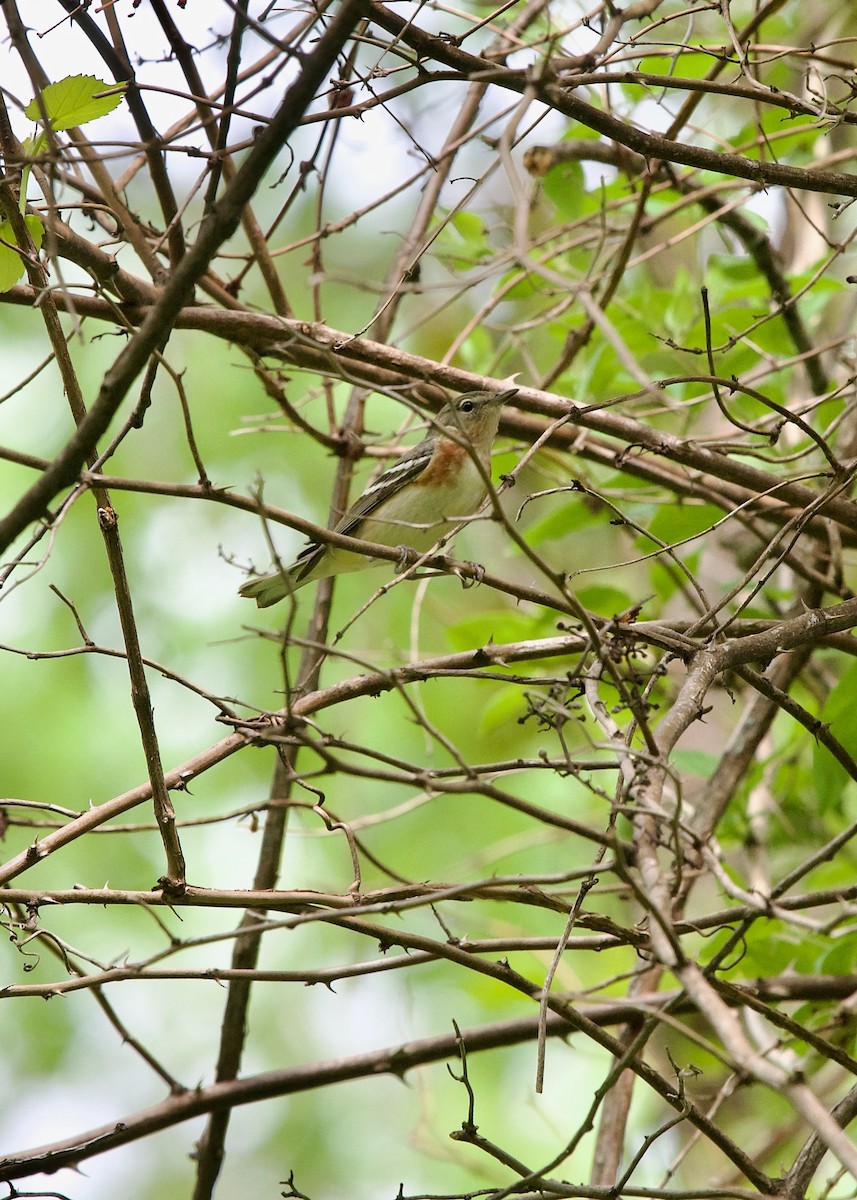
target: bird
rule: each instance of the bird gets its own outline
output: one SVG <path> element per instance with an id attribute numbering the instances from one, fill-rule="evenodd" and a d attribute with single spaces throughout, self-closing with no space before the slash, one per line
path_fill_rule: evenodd
<path id="1" fill-rule="evenodd" d="M 492 446 L 497 433 L 502 405 L 517 393 L 518 388 L 508 388 L 499 392 L 481 391 L 466 392 L 442 407 L 425 439 L 405 453 L 375 479 L 335 525 L 335 532 L 382 545 L 426 553 L 445 532 L 476 512 L 486 496 Z M 274 605 L 313 581 L 347 572 L 384 565 L 384 561 L 312 540 L 300 553 L 293 564 L 274 573 L 251 578 L 240 587 L 239 596 L 255 599 L 259 609 Z"/>

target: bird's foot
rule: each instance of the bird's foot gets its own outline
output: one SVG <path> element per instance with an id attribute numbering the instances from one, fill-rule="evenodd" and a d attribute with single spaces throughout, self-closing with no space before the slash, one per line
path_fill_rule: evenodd
<path id="1" fill-rule="evenodd" d="M 457 568 L 453 568 L 453 573 L 459 578 L 463 588 L 470 588 L 483 581 L 486 571 L 485 567 L 481 564 L 470 560 L 466 560 Z M 468 568 L 472 574 L 464 574 L 463 568 Z"/>
<path id="2" fill-rule="evenodd" d="M 394 568 L 396 574 L 400 574 L 415 563 L 421 557 L 412 547 L 402 544 L 395 547 L 398 555 Z"/>

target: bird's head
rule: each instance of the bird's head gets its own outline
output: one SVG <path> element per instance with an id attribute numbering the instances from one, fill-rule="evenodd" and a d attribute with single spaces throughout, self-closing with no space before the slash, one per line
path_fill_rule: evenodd
<path id="1" fill-rule="evenodd" d="M 436 419 L 437 425 L 444 429 L 461 436 L 476 445 L 487 443 L 490 448 L 498 428 L 500 413 L 503 404 L 517 394 L 518 388 L 509 388 L 497 393 L 486 391 L 476 391 L 465 393 L 449 403 L 441 410 Z"/>

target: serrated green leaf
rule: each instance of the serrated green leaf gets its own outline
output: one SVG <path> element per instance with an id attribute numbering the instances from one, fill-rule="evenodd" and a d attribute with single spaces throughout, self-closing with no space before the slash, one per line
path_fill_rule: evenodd
<path id="1" fill-rule="evenodd" d="M 41 91 L 41 101 L 54 132 L 58 132 L 89 122 L 114 110 L 121 103 L 124 92 L 124 85 L 111 85 L 94 76 L 86 75 L 74 75 L 48 85 Z M 35 121 L 43 121 L 43 110 L 36 97 L 25 108 L 25 115 Z M 110 95 L 97 95 L 110 89 Z"/>
<path id="2" fill-rule="evenodd" d="M 8 291 L 24 274 L 25 268 L 22 258 L 11 246 L 15 244 L 15 238 L 10 222 L 0 220 L 0 240 L 11 245 L 0 245 L 0 292 Z M 43 234 L 43 226 L 39 216 L 29 215 L 24 218 L 31 237 L 37 249 L 41 246 Z"/>

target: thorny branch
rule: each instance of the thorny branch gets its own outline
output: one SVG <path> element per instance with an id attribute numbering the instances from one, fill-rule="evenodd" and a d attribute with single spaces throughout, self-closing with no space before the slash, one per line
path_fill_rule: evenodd
<path id="1" fill-rule="evenodd" d="M 385 1141 L 346 1154 L 349 1188 L 375 1195 L 434 1183 L 441 1137 L 454 1195 L 805 1196 L 833 1169 L 854 1178 L 855 1063 L 843 1035 L 853 1021 L 854 693 L 857 404 L 851 264 L 857 88 L 845 18 L 785 0 L 749 5 L 499 3 L 495 8 L 321 0 L 308 8 L 243 0 L 208 7 L 204 31 L 186 5 L 55 5 L 47 18 L 3 0 L 8 62 L 0 108 L 0 308 L 8 366 L 0 399 L 2 581 L 6 798 L 0 803 L 6 942 L 2 1002 L 13 1006 L 29 1075 L 16 1087 L 25 1115 L 50 1087 L 30 1050 L 63 996 L 81 1030 L 88 999 L 134 1054 L 131 1077 L 99 1041 L 109 1119 L 93 1129 L 83 1114 L 45 1144 L 5 1152 L 0 1177 L 9 1182 L 79 1165 L 198 1116 L 207 1117 L 184 1193 L 204 1200 L 250 1167 L 228 1132 L 235 1107 L 303 1095 L 272 1136 L 271 1177 L 326 1195 L 337 1176 L 315 1134 L 331 1127 L 328 1093 L 347 1080 Z M 420 560 L 327 529 L 453 392 L 519 387 L 502 417 L 494 484 L 456 546 Z M 273 623 L 232 596 L 248 565 L 291 558 L 294 533 L 360 553 L 389 569 L 305 590 Z M 109 122 L 55 119 L 44 96 L 70 63 L 126 93 Z M 426 1090 L 382 1109 L 373 1080 L 408 1076 Z M 453 1063 L 465 1117 L 449 1118 L 434 1064 Z M 32 95 L 52 127 L 42 143 L 22 114 Z M 177 998 L 198 993 L 227 988 L 224 1012 Z M 91 493 L 104 552 L 81 518 Z M 477 1186 L 462 1157 L 468 1145 L 483 1157 Z M 524 1131 L 520 1113 L 538 1104 L 542 1128 Z M 140 1103 L 153 1076 L 169 1095 Z M 538 1063 L 539 1099 L 520 1091 Z"/>

